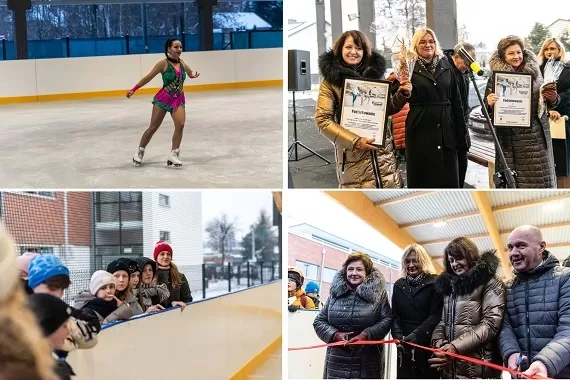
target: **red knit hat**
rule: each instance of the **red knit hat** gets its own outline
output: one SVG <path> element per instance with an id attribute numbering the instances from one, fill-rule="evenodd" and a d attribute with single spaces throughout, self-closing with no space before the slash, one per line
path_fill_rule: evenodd
<path id="1" fill-rule="evenodd" d="M 154 251 L 154 259 L 156 262 L 158 256 L 160 252 L 165 251 L 167 251 L 171 253 L 172 256 L 173 252 L 173 251 L 171 246 L 166 242 L 162 241 L 158 241 L 155 246 Z"/>

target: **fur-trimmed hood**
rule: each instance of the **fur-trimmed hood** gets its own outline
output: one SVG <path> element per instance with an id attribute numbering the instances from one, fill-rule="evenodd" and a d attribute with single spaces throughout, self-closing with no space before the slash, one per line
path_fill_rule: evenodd
<path id="1" fill-rule="evenodd" d="M 440 275 L 434 284 L 436 291 L 444 295 L 450 295 L 452 290 L 452 284 L 455 284 L 455 288 L 457 295 L 464 295 L 472 293 L 476 288 L 487 283 L 490 279 L 494 277 L 498 268 L 499 260 L 495 253 L 496 251 L 493 250 L 484 252 L 478 261 L 462 276 L 458 276 L 453 273 L 449 265 L 446 265 L 446 271 Z"/>
<path id="2" fill-rule="evenodd" d="M 371 272 L 357 288 L 356 293 L 367 302 L 374 304 L 378 304 L 382 299 L 382 294 L 386 287 L 386 283 L 384 277 L 378 269 L 373 268 Z M 340 271 L 334 276 L 330 291 L 330 297 L 337 298 L 351 291 L 347 280 Z"/>
<path id="3" fill-rule="evenodd" d="M 384 76 L 386 69 L 386 62 L 383 56 L 377 51 L 373 49 L 372 54 L 366 66 L 361 66 L 357 68 L 341 63 L 332 50 L 322 54 L 319 58 L 318 63 L 320 73 L 325 80 L 335 86 L 343 88 L 344 84 L 344 80 L 347 78 L 358 79 L 374 79 L 379 80 Z"/>
<path id="4" fill-rule="evenodd" d="M 537 81 L 538 78 L 542 83 L 542 76 L 540 72 L 540 69 L 536 55 L 531 51 L 527 49 L 523 49 L 523 67 L 522 72 L 531 74 L 533 81 Z M 498 51 L 495 51 L 491 57 L 489 61 L 489 66 L 493 72 L 500 71 L 514 71 L 511 65 L 510 65 L 499 56 Z"/>

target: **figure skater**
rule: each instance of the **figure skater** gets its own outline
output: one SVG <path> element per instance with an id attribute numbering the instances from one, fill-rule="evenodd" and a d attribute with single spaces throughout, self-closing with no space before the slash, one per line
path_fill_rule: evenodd
<path id="1" fill-rule="evenodd" d="M 179 40 L 171 39 L 167 39 L 165 46 L 165 51 L 166 59 L 158 62 L 151 71 L 136 84 L 126 95 L 129 98 L 140 88 L 144 86 L 152 80 L 158 74 L 162 74 L 163 86 L 155 96 L 152 102 L 153 106 L 150 124 L 149 128 L 144 132 L 141 138 L 138 150 L 133 157 L 133 164 L 137 166 L 141 165 L 145 150 L 152 137 L 162 123 L 167 111 L 171 114 L 175 128 L 172 139 L 172 150 L 170 156 L 167 160 L 167 167 L 182 168 L 182 162 L 180 159 L 180 148 L 186 116 L 185 109 L 185 96 L 183 90 L 183 84 L 188 72 L 188 77 L 192 79 L 196 78 L 200 75 L 197 71 L 193 74 L 191 68 L 180 58 L 182 51 L 182 45 Z"/>

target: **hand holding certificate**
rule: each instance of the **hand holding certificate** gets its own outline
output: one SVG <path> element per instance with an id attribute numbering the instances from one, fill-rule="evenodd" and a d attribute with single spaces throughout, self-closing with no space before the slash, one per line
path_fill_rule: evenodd
<path id="1" fill-rule="evenodd" d="M 384 142 L 387 120 L 387 106 L 390 94 L 389 91 L 391 83 L 383 80 L 373 80 L 345 79 L 343 90 L 343 94 L 340 125 L 364 139 L 374 139 L 374 142 L 368 141 L 363 141 L 364 145 L 372 144 L 377 147 L 384 147 Z"/>

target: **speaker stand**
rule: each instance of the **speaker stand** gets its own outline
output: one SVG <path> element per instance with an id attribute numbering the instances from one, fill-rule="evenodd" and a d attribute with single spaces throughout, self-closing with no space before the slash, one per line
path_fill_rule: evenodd
<path id="1" fill-rule="evenodd" d="M 293 129 L 294 136 L 294 140 L 292 144 L 288 148 L 289 161 L 299 161 L 298 154 L 298 146 L 300 146 L 311 153 L 311 154 L 307 156 L 301 159 L 307 158 L 313 155 L 315 155 L 328 164 L 332 163 L 331 162 L 318 153 L 312 149 L 308 147 L 300 141 L 298 140 L 297 131 L 297 123 L 296 106 L 295 91 L 292 91 L 293 99 L 293 111 L 294 131 Z M 293 151 L 295 159 L 291 160 L 290 158 Z"/>

